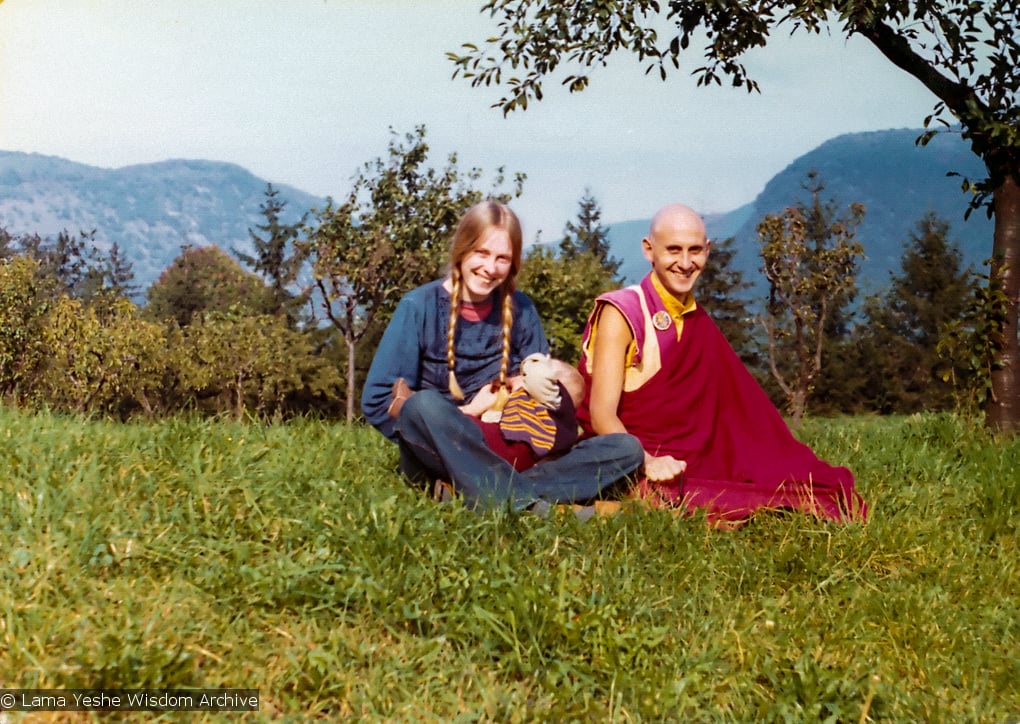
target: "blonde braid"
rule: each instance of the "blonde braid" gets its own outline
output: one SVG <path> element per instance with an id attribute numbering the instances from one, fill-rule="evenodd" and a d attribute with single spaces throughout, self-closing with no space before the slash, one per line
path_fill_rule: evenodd
<path id="1" fill-rule="evenodd" d="M 447 350 L 447 360 L 449 369 L 448 384 L 451 395 L 458 401 L 464 399 L 464 394 L 455 376 L 455 333 L 457 321 L 459 314 L 461 278 L 460 270 L 455 267 L 451 271 L 451 305 L 448 329 Z"/>
<path id="2" fill-rule="evenodd" d="M 502 308 L 502 335 L 503 347 L 501 365 L 498 382 L 497 398 L 490 409 L 501 412 L 509 397 L 509 385 L 507 381 L 509 368 L 511 344 L 511 332 L 513 321 L 512 291 L 508 290 L 504 294 Z"/>

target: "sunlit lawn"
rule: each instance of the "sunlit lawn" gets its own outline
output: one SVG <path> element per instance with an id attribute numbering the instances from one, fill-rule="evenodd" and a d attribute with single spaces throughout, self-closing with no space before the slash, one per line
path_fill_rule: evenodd
<path id="1" fill-rule="evenodd" d="M 569 515 L 548 520 L 525 514 L 474 515 L 457 504 L 437 505 L 416 496 L 395 476 L 396 449 L 370 429 L 305 421 L 274 427 L 183 419 L 125 425 L 3 410 L 0 455 L 0 687 L 62 688 L 229 687 L 260 689 L 258 714 L 205 714 L 208 719 L 304 718 L 419 721 L 803 721 L 1020 721 L 1020 440 L 994 440 L 978 426 L 951 416 L 809 420 L 800 433 L 824 458 L 853 468 L 873 514 L 866 525 L 835 526 L 798 515 L 763 515 L 737 532 L 712 531 L 699 519 L 638 510 L 581 525 Z"/>

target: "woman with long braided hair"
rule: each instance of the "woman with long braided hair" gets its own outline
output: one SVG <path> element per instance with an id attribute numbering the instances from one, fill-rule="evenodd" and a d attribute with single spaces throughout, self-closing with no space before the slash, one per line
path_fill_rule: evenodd
<path id="1" fill-rule="evenodd" d="M 516 215 L 504 204 L 486 200 L 470 208 L 460 220 L 452 238 L 448 276 L 409 291 L 399 303 L 376 352 L 363 390 L 362 407 L 366 419 L 387 437 L 400 445 L 400 469 L 412 483 L 428 488 L 437 480 L 447 481 L 469 506 L 480 511 L 507 506 L 516 510 L 549 504 L 588 502 L 639 467 L 644 455 L 636 439 L 625 433 L 597 436 L 582 441 L 560 456 L 540 460 L 500 438 L 498 423 L 483 419 L 488 411 L 499 411 L 515 383 L 521 360 L 533 353 L 549 354 L 548 343 L 532 300 L 514 288 L 522 257 L 522 231 Z"/>

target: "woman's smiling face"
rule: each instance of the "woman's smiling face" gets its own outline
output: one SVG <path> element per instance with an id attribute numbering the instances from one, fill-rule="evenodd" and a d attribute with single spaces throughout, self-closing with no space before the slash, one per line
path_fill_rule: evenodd
<path id="1" fill-rule="evenodd" d="M 501 286 L 509 274 L 512 266 L 512 248 L 509 235 L 505 229 L 492 228 L 479 243 L 460 263 L 460 271 L 463 284 L 464 300 L 475 303 L 486 301 L 495 290 Z"/>

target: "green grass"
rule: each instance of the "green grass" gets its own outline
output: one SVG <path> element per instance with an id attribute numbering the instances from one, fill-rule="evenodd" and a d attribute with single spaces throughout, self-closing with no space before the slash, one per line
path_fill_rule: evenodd
<path id="1" fill-rule="evenodd" d="M 808 421 L 799 434 L 825 458 L 853 468 L 872 512 L 867 525 L 832 526 L 797 514 L 763 515 L 736 532 L 711 531 L 700 517 L 682 519 L 663 511 L 633 512 L 581 525 L 569 515 L 547 521 L 528 515 L 475 515 L 459 505 L 433 505 L 406 488 L 395 475 L 396 449 L 372 430 L 311 422 L 266 426 L 179 419 L 161 423 L 123 425 L 0 410 L 0 688 L 238 687 L 261 690 L 259 714 L 207 714 L 208 720 L 329 719 L 440 721 L 861 721 L 1019 721 L 1020 713 L 1020 439 L 995 440 L 978 426 L 948 415 Z"/>

